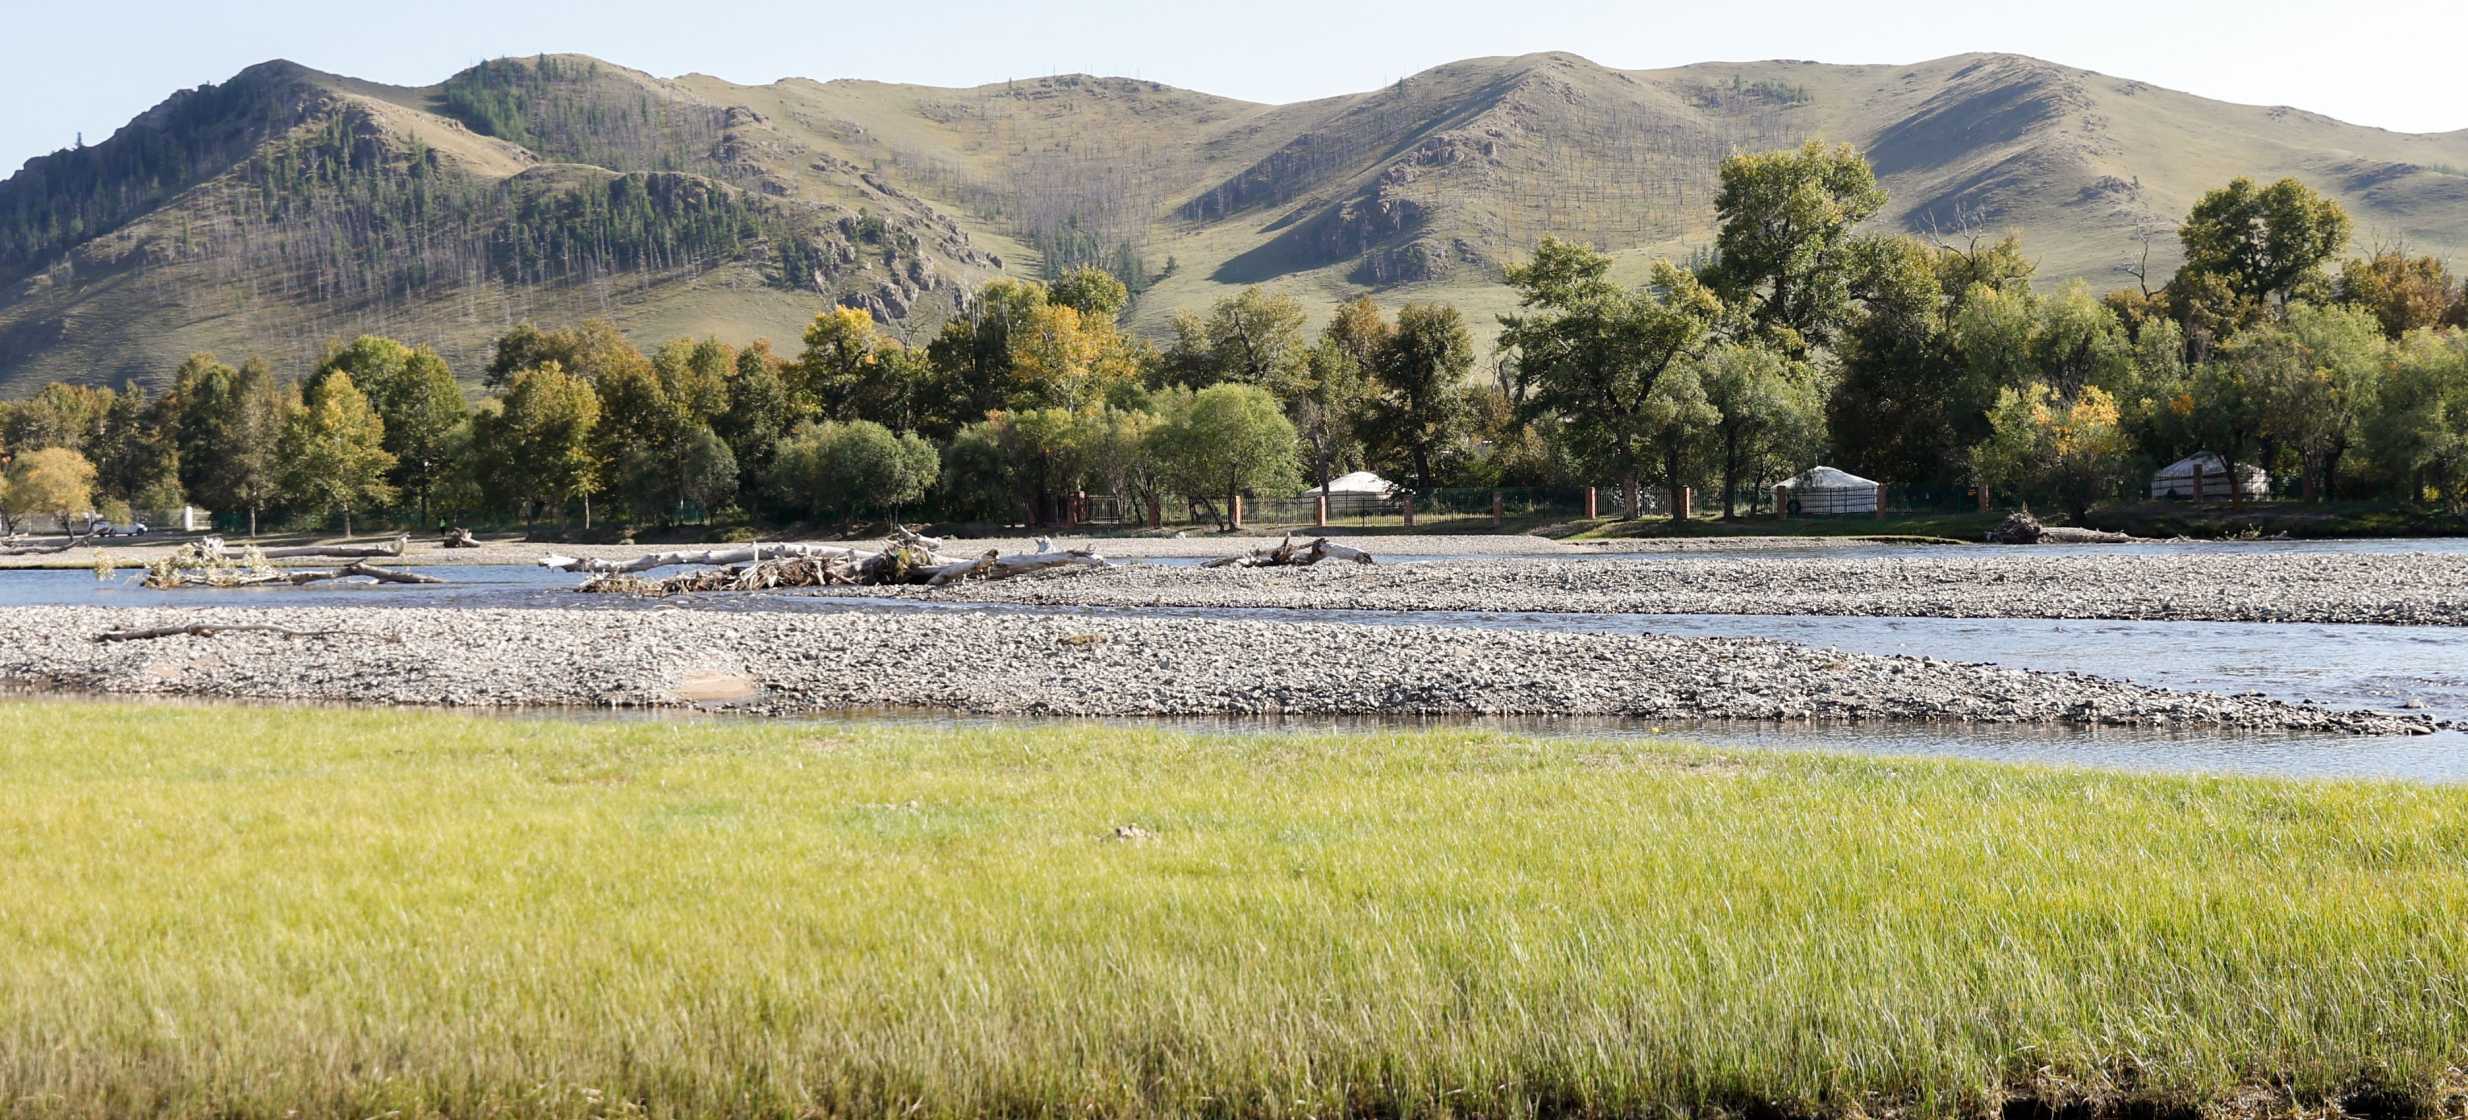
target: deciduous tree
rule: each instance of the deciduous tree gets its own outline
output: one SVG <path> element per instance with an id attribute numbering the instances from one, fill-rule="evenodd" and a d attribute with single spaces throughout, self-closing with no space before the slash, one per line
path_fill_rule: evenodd
<path id="1" fill-rule="evenodd" d="M 290 504 L 306 510 L 338 513 L 342 518 L 344 535 L 351 535 L 354 511 L 393 500 L 394 489 L 384 480 L 396 461 L 384 448 L 385 431 L 382 419 L 346 371 L 336 369 L 303 389 L 302 407 L 286 419 L 281 444 L 284 495 Z"/>

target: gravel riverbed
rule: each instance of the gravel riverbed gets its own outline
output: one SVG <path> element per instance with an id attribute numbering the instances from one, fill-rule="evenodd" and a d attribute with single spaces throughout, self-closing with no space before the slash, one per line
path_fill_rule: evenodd
<path id="1" fill-rule="evenodd" d="M 2242 696 L 2170 691 L 2088 676 L 1832 651 L 1767 640 L 1594 635 L 1211 620 L 871 612 L 813 615 L 648 610 L 585 614 L 548 610 L 35 607 L 0 610 L 0 679 L 22 687 L 266 700 L 469 706 L 705 706 L 758 712 L 801 713 L 899 708 L 1018 715 L 1587 715 L 1679 720 L 1898 720 L 2213 728 L 2387 734 L 2433 730 L 2426 718 L 2338 710 Z M 261 625 L 340 634 L 300 638 L 249 632 L 98 643 L 108 628 Z"/>
<path id="2" fill-rule="evenodd" d="M 1229 607 L 1358 610 L 1732 614 L 2468 625 L 2468 554 L 2093 555 L 1961 554 L 1954 550 L 1921 549 L 1908 555 L 1857 557 L 1788 554 L 1617 562 L 1567 562 L 1543 558 L 1368 566 L 1327 562 L 1309 568 L 1177 569 L 1136 565 L 934 590 L 894 589 L 894 593 L 967 601 L 1115 607 Z"/>

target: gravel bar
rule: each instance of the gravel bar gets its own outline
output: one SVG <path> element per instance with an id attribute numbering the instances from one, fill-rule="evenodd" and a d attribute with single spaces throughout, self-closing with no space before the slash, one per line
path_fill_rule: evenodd
<path id="1" fill-rule="evenodd" d="M 1087 716 L 1316 715 L 1590 715 L 1672 720 L 1988 722 L 2393 734 L 2436 730 L 2431 719 L 2154 688 L 2079 674 L 2046 673 L 1920 658 L 1850 654 L 1761 639 L 1596 635 L 1194 619 L 1030 616 L 992 612 L 794 614 L 643 611 L 604 614 L 541 610 L 32 607 L 0 610 L 0 682 L 89 692 L 293 701 L 462 706 L 701 706 L 776 714 L 920 708 L 982 714 Z M 245 631 L 99 643 L 105 629 L 248 625 L 344 633 L 307 638 Z"/>
<path id="2" fill-rule="evenodd" d="M 1964 555 L 1928 548 L 1906 556 L 1860 557 L 1779 555 L 1630 561 L 1478 560 L 1383 566 L 1327 564 L 1304 568 L 1190 570 L 1140 566 L 905 593 L 968 601 L 1085 606 L 1682 614 L 1724 614 L 2468 625 L 2468 554 L 2097 555 Z"/>

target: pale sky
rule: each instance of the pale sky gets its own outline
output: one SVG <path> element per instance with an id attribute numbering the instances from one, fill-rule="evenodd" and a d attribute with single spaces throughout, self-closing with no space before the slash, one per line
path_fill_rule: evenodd
<path id="1" fill-rule="evenodd" d="M 793 76 L 970 85 L 1067 71 L 1132 76 L 1254 101 L 1290 101 L 1374 88 L 1421 69 L 1467 57 L 1565 49 L 1619 68 L 1654 68 L 1702 61 L 1790 58 L 1846 63 L 1906 63 L 1971 51 L 2012 51 L 2234 102 L 2290 105 L 2396 131 L 2468 129 L 2468 83 L 2458 67 L 2468 43 L 2468 0 L 1911 0 L 1772 0 L 1720 3 L 1386 0 L 1108 0 L 1071 4 L 1021 0 L 682 0 L 398 0 L 392 3 L 0 0 L 0 172 L 84 136 L 92 144 L 176 89 L 217 81 L 269 57 L 391 84 L 428 85 L 482 58 L 571 50 L 665 76 L 698 71 L 749 84 Z"/>

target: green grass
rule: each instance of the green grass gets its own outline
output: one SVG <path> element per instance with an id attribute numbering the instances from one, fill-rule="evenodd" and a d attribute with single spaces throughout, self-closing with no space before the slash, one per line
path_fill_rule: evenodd
<path id="1" fill-rule="evenodd" d="M 2468 1011 L 2468 791 L 2419 786 L 2147 777 L 1984 765 L 1780 756 L 1475 733 L 1213 736 L 1117 727 L 589 721 L 418 713 L 16 701 L 0 710 L 0 1115 L 805 1115 L 1668 1115 L 1712 1109 L 1796 1115 L 1987 1114 L 2006 1095 L 2267 1113 L 2343 1099 L 2458 1110 Z"/>
<path id="2" fill-rule="evenodd" d="M 1717 508 L 1681 523 L 1662 515 L 1630 520 L 1613 519 L 1569 524 L 1578 531 L 1566 535 L 1572 539 L 1647 538 L 1713 538 L 1743 536 L 1878 537 L 1975 543 L 2002 523 L 2005 512 L 1888 512 L 1886 516 L 1777 517 L 1770 514 L 1743 515 L 1725 520 Z"/>
<path id="3" fill-rule="evenodd" d="M 2314 539 L 2455 536 L 2468 534 L 2468 522 L 2434 507 L 2371 502 L 2312 503 L 2295 501 L 2251 502 L 2240 506 L 2223 502 L 2151 502 L 2093 508 L 2085 523 L 2091 527 L 2151 537 L 2221 538 L 2248 535 L 2281 535 Z"/>

